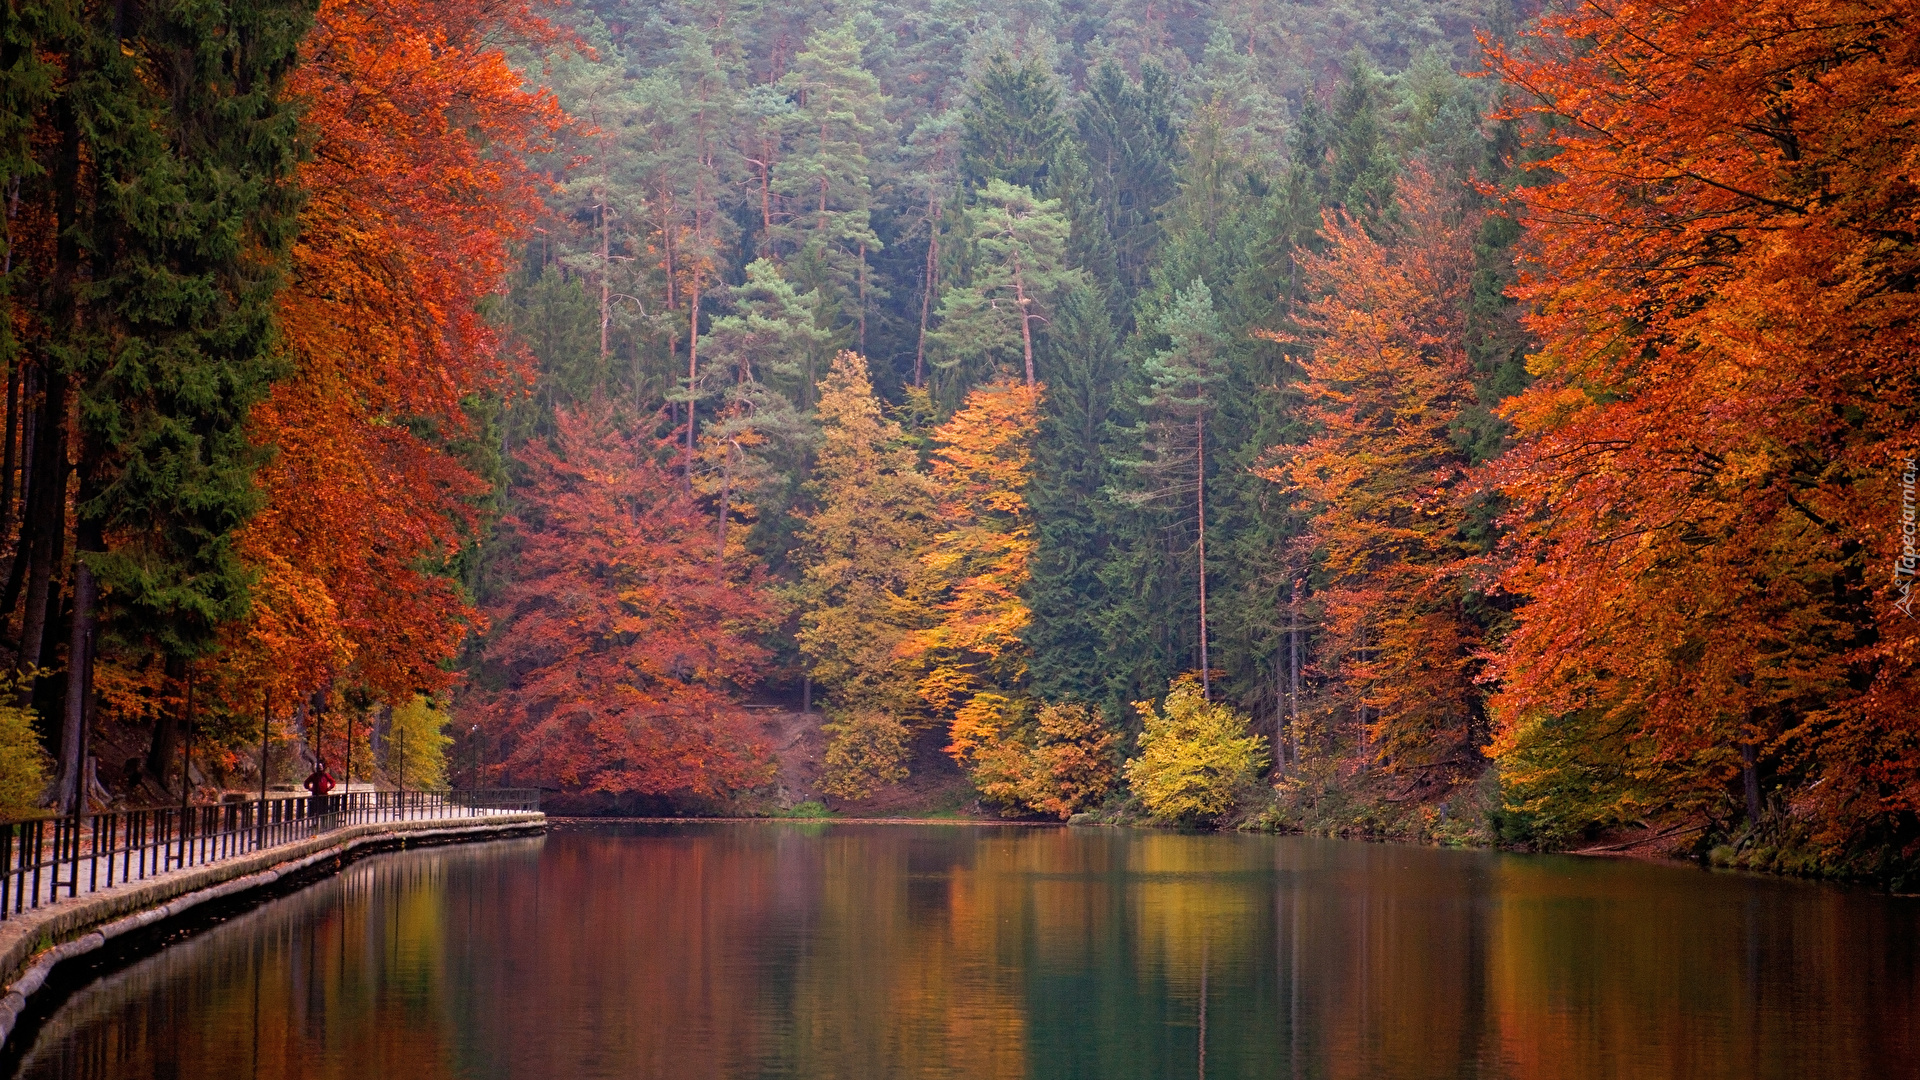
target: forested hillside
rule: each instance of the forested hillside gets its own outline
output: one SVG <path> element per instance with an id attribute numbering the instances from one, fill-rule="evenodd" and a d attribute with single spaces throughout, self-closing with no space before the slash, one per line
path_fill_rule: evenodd
<path id="1" fill-rule="evenodd" d="M 585 47 L 552 56 L 551 86 L 577 125 L 548 167 L 559 185 L 503 315 L 537 358 L 533 405 L 505 415 L 504 445 L 542 441 L 587 412 L 645 427 L 708 518 L 713 570 L 769 597 L 762 676 L 789 698 L 811 677 L 832 738 L 827 791 L 853 798 L 904 775 L 917 729 L 952 730 L 953 750 L 1020 737 L 1044 703 L 1088 703 L 1123 730 L 1134 708 L 1190 670 L 1271 736 L 1277 716 L 1330 746 L 1359 727 L 1309 629 L 1303 646 L 1309 699 L 1296 720 L 1288 706 L 1291 583 L 1315 572 L 1304 492 L 1261 472 L 1309 431 L 1300 318 L 1316 287 L 1304 260 L 1326 249 L 1326 216 L 1391 228 L 1403 174 L 1468 224 L 1459 236 L 1474 345 L 1462 460 L 1498 444 L 1501 428 L 1486 409 L 1521 380 L 1520 336 L 1504 296 L 1511 223 L 1480 224 L 1493 200 L 1468 181 L 1507 182 L 1515 124 L 1483 120 L 1501 87 L 1460 75 L 1481 65 L 1475 29 L 1510 27 L 1517 13 L 1411 4 L 1362 11 L 1311 7 L 970 11 L 944 5 L 756 9 L 598 3 L 564 17 Z M 513 743 L 531 766 L 564 738 L 524 695 L 529 635 L 509 631 L 478 681 L 488 705 L 516 718 Z M 516 596 L 494 613 L 500 627 L 547 618 Z M 517 574 L 513 548 L 487 559 L 481 589 Z M 600 715 L 595 692 L 580 692 L 581 718 Z"/>
<path id="2" fill-rule="evenodd" d="M 1920 854 L 1912 548 L 1920 214 L 1920 26 L 1900 3 L 1513 6 L 1508 0 L 1053 4 L 581 1 L 565 6 L 395 0 L 113 4 L 49 0 L 7 14 L 7 437 L 0 492 L 13 571 L 0 604 L 14 665 L 6 767 L 21 777 L 59 761 L 55 800 L 156 798 L 179 785 L 186 722 L 208 787 L 251 775 L 291 772 L 321 760 L 393 784 L 416 728 L 462 783 L 534 783 L 601 810 L 785 812 L 797 782 L 762 718 L 793 714 L 820 744 L 818 791 L 846 811 L 944 770 L 983 814 L 1172 820 L 1555 847 L 1627 838 L 1778 869 L 1893 875 Z"/>

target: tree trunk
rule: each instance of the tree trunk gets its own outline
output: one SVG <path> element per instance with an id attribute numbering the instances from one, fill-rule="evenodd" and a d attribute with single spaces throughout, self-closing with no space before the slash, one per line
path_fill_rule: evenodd
<path id="1" fill-rule="evenodd" d="M 737 444 L 730 443 L 723 462 L 722 484 L 720 494 L 717 533 L 716 565 L 720 570 L 720 579 L 724 585 L 724 563 L 726 536 L 730 507 L 730 471 L 733 454 L 737 449 Z"/>
<path id="2" fill-rule="evenodd" d="M 147 761 L 147 772 L 159 782 L 163 790 L 170 788 L 171 762 L 178 750 L 180 729 L 178 717 L 173 711 L 164 709 L 156 716 Z M 164 663 L 165 684 L 170 686 L 184 680 L 185 662 L 169 656 Z"/>
<path id="3" fill-rule="evenodd" d="M 1739 747 L 1741 756 L 1745 806 L 1749 825 L 1757 824 L 1761 818 L 1762 810 L 1761 792 L 1757 773 L 1756 748 L 1752 742 L 1742 742 Z"/>
<path id="4" fill-rule="evenodd" d="M 1284 735 L 1287 721 L 1286 694 L 1286 685 L 1283 675 L 1281 662 L 1276 659 L 1274 704 L 1275 710 L 1272 737 L 1275 750 L 1275 766 L 1273 772 L 1275 778 L 1285 777 L 1290 772 L 1287 751 L 1287 745 Z"/>
<path id="5" fill-rule="evenodd" d="M 19 482 L 20 528 L 16 534 L 15 554 L 4 594 L 0 599 L 0 616 L 10 616 L 17 607 L 24 586 L 27 568 L 31 560 L 29 526 L 33 494 L 33 465 L 35 456 L 38 410 L 28 408 L 23 419 L 21 437 L 21 455 L 19 463 Z M 34 392 L 34 374 L 30 369 L 26 374 L 25 396 L 30 402 Z"/>
<path id="6" fill-rule="evenodd" d="M 610 353 L 609 339 L 611 302 L 610 283 L 610 231 L 606 205 L 603 201 L 599 207 L 601 221 L 600 312 L 600 356 L 603 367 Z"/>
<path id="7" fill-rule="evenodd" d="M 1299 742 L 1300 738 L 1299 723 L 1300 629 L 1299 622 L 1301 598 L 1301 581 L 1294 580 L 1290 608 L 1290 676 L 1289 681 L 1290 711 L 1289 740 L 1291 744 L 1291 755 L 1296 768 L 1300 760 Z"/>
<path id="8" fill-rule="evenodd" d="M 1022 334 L 1025 368 L 1026 385 L 1030 388 L 1036 386 L 1036 374 L 1031 329 L 1031 316 L 1028 310 L 1028 301 L 1024 292 L 1023 279 L 1018 256 L 1018 248 L 1013 251 L 1013 279 Z"/>
<path id="9" fill-rule="evenodd" d="M 269 790 L 269 768 L 270 758 L 269 754 L 271 737 L 271 695 L 263 695 L 262 729 L 261 752 L 259 761 L 261 809 L 264 813 Z M 402 783 L 401 790 L 405 791 Z"/>
<path id="10" fill-rule="evenodd" d="M 762 143 L 762 158 L 759 162 L 761 177 L 761 205 L 763 221 L 763 229 L 759 253 L 762 257 L 771 254 L 770 169 L 772 156 L 769 141 L 763 138 Z"/>
<path id="11" fill-rule="evenodd" d="M 191 759 L 194 732 L 193 675 L 190 664 L 185 666 L 185 699 L 182 726 L 181 804 L 183 820 L 190 805 L 193 788 L 191 777 Z"/>
<path id="12" fill-rule="evenodd" d="M 697 281 L 693 288 L 690 306 L 689 372 L 688 383 L 686 463 L 687 484 L 691 487 L 696 434 L 695 390 L 697 377 L 698 321 L 701 302 L 701 293 Z"/>
<path id="13" fill-rule="evenodd" d="M 0 535 L 4 535 L 12 523 L 15 488 L 15 476 L 19 461 L 15 451 L 19 430 L 19 410 L 22 372 L 20 363 L 16 360 L 9 373 L 5 421 L 4 450 L 0 457 Z"/>
<path id="14" fill-rule="evenodd" d="M 65 538 L 68 376 L 59 362 L 45 364 L 43 394 L 34 447 L 32 504 L 25 510 L 19 545 L 28 552 L 26 599 L 16 671 L 37 663 L 41 655 L 54 573 Z M 57 340 L 73 333 L 79 322 L 74 284 L 79 274 L 81 254 L 76 233 L 80 179 L 80 124 L 71 101 L 63 96 L 54 110 L 55 125 L 61 136 L 61 148 L 53 178 L 57 198 L 55 263 L 51 292 L 51 322 Z M 74 58 L 69 57 L 68 78 L 79 81 Z M 23 684 L 22 693 L 31 695 L 32 678 Z"/>
<path id="15" fill-rule="evenodd" d="M 66 429 L 68 377 L 56 369 L 47 373 L 44 401 L 39 422 L 41 433 L 36 450 L 33 503 L 22 529 L 22 543 L 28 547 L 29 555 L 25 606 L 17 667 L 36 664 L 41 656 L 51 603 L 59 588 L 54 574 L 64 549 L 66 518 Z"/>
<path id="16" fill-rule="evenodd" d="M 924 385 L 925 358 L 931 300 L 936 287 L 938 247 L 938 222 L 936 218 L 936 201 L 934 189 L 930 188 L 928 216 L 929 240 L 919 331 L 919 335 L 914 374 L 914 386 L 918 388 Z"/>
<path id="17" fill-rule="evenodd" d="M 71 626 L 68 653 L 68 671 L 62 732 L 58 788 L 61 812 L 72 815 L 84 806 L 84 764 L 95 633 L 96 582 L 83 555 L 102 548 L 99 525 L 83 521 L 79 539 L 76 545 Z"/>
<path id="18" fill-rule="evenodd" d="M 1206 560 L 1206 520 L 1204 490 L 1205 469 L 1204 464 L 1204 417 L 1199 415 L 1196 419 L 1197 482 L 1196 489 L 1198 517 L 1198 580 L 1200 655 L 1202 673 L 1203 699 L 1210 702 L 1210 668 L 1208 634 Z M 1031 356 L 1029 352 L 1029 385 L 1032 385 Z"/>
<path id="19" fill-rule="evenodd" d="M 1356 714 L 1358 719 L 1359 739 L 1361 752 L 1360 771 L 1366 771 L 1371 763 L 1371 753 L 1370 734 L 1367 724 L 1367 710 L 1363 697 L 1356 696 Z M 1358 627 L 1359 638 L 1357 654 L 1360 661 L 1364 662 L 1367 649 L 1367 637 L 1365 623 L 1363 619 Z"/>

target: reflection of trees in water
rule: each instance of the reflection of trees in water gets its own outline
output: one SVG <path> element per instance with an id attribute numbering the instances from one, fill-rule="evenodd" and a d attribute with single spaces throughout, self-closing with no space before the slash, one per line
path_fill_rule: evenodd
<path id="1" fill-rule="evenodd" d="M 544 840 L 535 838 L 377 856 L 351 865 L 338 875 L 248 911 L 78 990 L 41 1028 L 19 1071 L 22 1077 L 97 1077 L 127 1080 L 148 1076 L 331 1078 L 385 1076 L 430 1080 L 458 1075 L 457 1012 L 450 1008 L 447 931 L 452 896 L 505 863 L 534 861 Z"/>
<path id="2" fill-rule="evenodd" d="M 542 840 L 382 856 L 149 959 L 81 993 L 47 1031 L 27 1073 L 36 1077 L 250 1076 L 439 1078 L 444 1077 L 1037 1077 L 1397 1077 L 1827 1077 L 1902 1074 L 1916 1062 L 1916 939 L 1907 907 L 1870 895 L 1645 866 L 1290 839 L 1142 831 L 773 825 L 565 828 Z"/>

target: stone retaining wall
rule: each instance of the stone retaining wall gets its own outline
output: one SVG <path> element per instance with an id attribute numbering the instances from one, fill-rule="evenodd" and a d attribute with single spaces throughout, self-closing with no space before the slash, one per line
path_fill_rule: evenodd
<path id="1" fill-rule="evenodd" d="M 112 939 L 178 915 L 199 904 L 267 886 L 368 844 L 475 840 L 544 830 L 544 813 L 496 813 L 481 817 L 367 823 L 337 829 L 314 837 L 214 863 L 196 866 L 46 905 L 0 922 L 0 972 L 9 985 L 0 999 L 0 1047 L 5 1045 L 29 999 L 60 962 L 99 949 Z"/>

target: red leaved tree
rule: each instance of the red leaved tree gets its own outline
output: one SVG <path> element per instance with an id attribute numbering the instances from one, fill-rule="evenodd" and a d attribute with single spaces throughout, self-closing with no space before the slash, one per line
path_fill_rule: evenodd
<path id="1" fill-rule="evenodd" d="M 1901 605 L 1915 568 L 1902 560 L 1902 462 L 1914 455 L 1920 422 L 1920 186 L 1920 11 L 1897 0 L 1714 0 L 1678 5 L 1580 4 L 1546 18 L 1524 49 L 1494 53 L 1499 70 L 1557 120 L 1544 128 L 1544 183 L 1520 189 L 1532 259 L 1519 288 L 1542 346 L 1528 364 L 1538 381 L 1506 406 L 1521 445 L 1497 466 L 1497 487 L 1514 506 L 1506 587 L 1527 601 L 1497 663 L 1499 751 L 1531 790 L 1600 792 L 1586 812 L 1595 820 L 1652 819 L 1657 815 L 1762 816 L 1771 788 L 1791 817 L 1812 823 L 1829 849 L 1917 842 L 1920 805 L 1920 626 Z"/>
<path id="2" fill-rule="evenodd" d="M 478 699 L 482 726 L 508 746 L 503 771 L 517 781 L 614 796 L 715 797 L 766 781 L 767 759 L 732 691 L 756 680 L 767 655 L 754 638 L 769 626 L 773 607 L 759 576 L 745 558 L 718 559 L 710 521 L 676 475 L 655 458 L 672 450 L 632 436 L 602 407 L 560 414 L 552 446 L 535 441 L 519 454 L 527 474 L 518 490 L 519 510 L 504 523 L 510 583 L 488 613 L 494 629 L 485 660 L 504 687 Z"/>
<path id="3" fill-rule="evenodd" d="M 299 173 L 308 198 L 280 311 L 293 368 L 252 416 L 253 438 L 277 451 L 259 477 L 267 504 L 240 534 L 239 547 L 261 574 L 252 616 L 230 629 L 223 674 L 237 705 L 255 709 L 264 689 L 282 706 L 336 680 L 367 685 L 390 703 L 446 688 L 453 677 L 448 665 L 474 617 L 454 579 L 435 567 L 472 534 L 476 499 L 490 490 L 456 451 L 478 432 L 466 408 L 477 393 L 507 391 L 518 382 L 518 355 L 481 314 L 481 301 L 503 283 L 515 244 L 540 208 L 541 184 L 525 165 L 564 121 L 549 92 L 529 90 L 499 45 L 503 33 L 525 40 L 552 36 L 525 3 L 484 0 L 324 0 L 288 89 L 305 101 L 315 152 Z"/>

